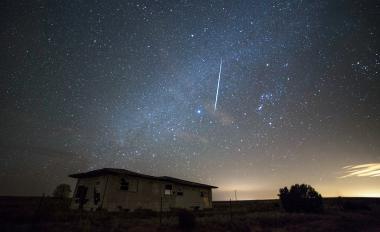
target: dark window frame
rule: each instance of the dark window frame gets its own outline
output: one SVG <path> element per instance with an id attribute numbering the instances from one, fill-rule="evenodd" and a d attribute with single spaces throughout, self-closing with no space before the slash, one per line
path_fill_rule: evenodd
<path id="1" fill-rule="evenodd" d="M 173 195 L 173 185 L 171 184 L 166 184 L 164 190 L 164 195 Z"/>
<path id="2" fill-rule="evenodd" d="M 125 191 L 130 191 L 129 185 L 129 181 L 124 178 L 121 178 L 120 183 L 120 190 Z"/>

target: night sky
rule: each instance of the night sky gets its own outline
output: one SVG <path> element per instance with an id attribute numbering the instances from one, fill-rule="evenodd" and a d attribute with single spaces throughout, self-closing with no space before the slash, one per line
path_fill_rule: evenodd
<path id="1" fill-rule="evenodd" d="M 50 194 L 56 185 L 63 183 L 76 183 L 66 176 L 72 173 L 106 167 L 122 168 L 153 175 L 166 175 L 218 186 L 213 199 L 224 200 L 232 198 L 236 189 L 238 199 L 252 199 L 275 198 L 279 188 L 289 184 L 308 183 L 325 196 L 380 196 L 380 24 L 380 4 L 375 1 L 185 1 L 1 1 L 0 6 L 0 171 L 1 195 L 33 195 Z M 220 83 L 216 110 L 215 103 L 220 65 Z"/>

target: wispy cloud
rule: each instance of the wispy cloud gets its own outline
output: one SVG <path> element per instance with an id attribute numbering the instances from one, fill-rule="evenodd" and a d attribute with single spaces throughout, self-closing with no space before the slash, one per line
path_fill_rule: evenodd
<path id="1" fill-rule="evenodd" d="M 340 178 L 344 178 L 356 176 L 359 177 L 380 177 L 380 163 L 369 163 L 367 164 L 355 165 L 351 165 L 343 167 L 342 169 L 344 170 L 345 174 L 344 176 L 338 177 Z"/>

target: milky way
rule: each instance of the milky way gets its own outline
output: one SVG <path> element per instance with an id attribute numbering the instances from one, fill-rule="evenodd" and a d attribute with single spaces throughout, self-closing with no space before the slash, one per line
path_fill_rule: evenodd
<path id="1" fill-rule="evenodd" d="M 167 175 L 219 186 L 214 199 L 228 199 L 237 189 L 239 198 L 251 199 L 276 197 L 276 190 L 286 185 L 303 182 L 312 185 L 324 195 L 380 195 L 380 178 L 352 176 L 344 178 L 346 170 L 341 167 L 380 163 L 380 70 L 379 5 L 374 1 L 155 1 L 9 1 L 1 3 L 0 66 L 1 121 L 0 166 L 0 180 L 6 188 L 1 189 L 0 194 L 35 194 L 50 193 L 56 184 L 63 182 L 73 183 L 66 175 L 75 172 L 106 167 L 124 168 L 153 175 Z M 222 78 L 216 111 L 215 91 L 222 56 L 223 60 Z"/>

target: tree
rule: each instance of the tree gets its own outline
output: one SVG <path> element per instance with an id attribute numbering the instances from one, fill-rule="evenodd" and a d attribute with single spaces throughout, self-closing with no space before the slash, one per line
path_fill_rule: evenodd
<path id="1" fill-rule="evenodd" d="M 70 197 L 71 189 L 70 185 L 66 184 L 61 184 L 59 185 L 58 185 L 55 189 L 53 193 L 53 196 L 59 198 L 68 198 Z"/>
<path id="2" fill-rule="evenodd" d="M 286 187 L 280 188 L 278 196 L 279 196 L 282 206 L 287 212 L 301 212 L 312 213 L 321 212 L 323 209 L 323 201 L 322 197 L 314 188 L 309 185 L 304 184 L 298 185 L 300 184 L 296 184 L 291 186 L 290 190 Z"/>

